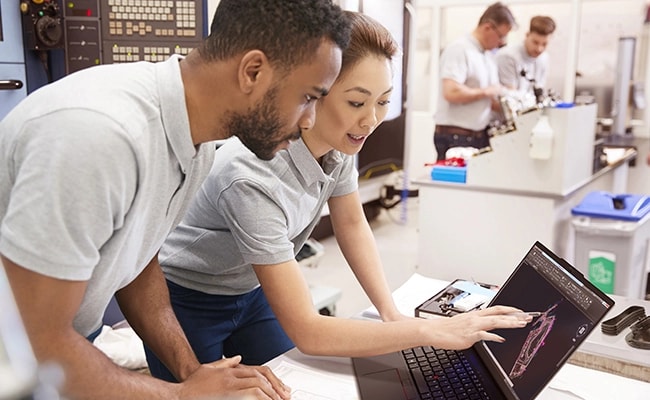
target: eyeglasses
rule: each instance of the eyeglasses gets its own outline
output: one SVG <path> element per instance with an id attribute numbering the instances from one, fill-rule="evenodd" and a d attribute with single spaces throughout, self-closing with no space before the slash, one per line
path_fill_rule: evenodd
<path id="1" fill-rule="evenodd" d="M 507 36 L 510 31 L 509 27 L 505 33 L 499 32 L 498 28 L 496 24 L 492 22 L 490 22 L 489 25 L 493 31 L 497 34 L 498 37 L 501 42 L 504 42 L 507 37 Z"/>

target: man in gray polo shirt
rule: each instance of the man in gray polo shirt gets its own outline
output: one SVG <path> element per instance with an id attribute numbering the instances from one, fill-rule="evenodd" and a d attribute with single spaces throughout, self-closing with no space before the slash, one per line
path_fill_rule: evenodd
<path id="1" fill-rule="evenodd" d="M 201 366 L 189 345 L 170 306 L 167 290 L 156 254 L 167 234 L 176 226 L 211 165 L 216 144 L 209 142 L 235 135 L 260 158 L 268 159 L 314 124 L 314 101 L 328 92 L 340 69 L 341 53 L 349 41 L 349 24 L 330 0 L 220 0 L 209 37 L 185 58 L 175 56 L 160 64 L 140 63 L 94 67 L 71 75 L 34 92 L 0 123 L 0 255 L 29 338 L 38 362 L 54 362 L 63 369 L 66 379 L 62 391 L 66 397 L 77 399 L 148 399 L 211 398 L 225 394 L 277 399 L 289 397 L 285 387 L 268 369 L 238 366 L 239 357 Z M 129 324 L 174 374 L 177 385 L 118 368 L 89 342 L 101 326 L 102 314 L 114 293 Z"/>

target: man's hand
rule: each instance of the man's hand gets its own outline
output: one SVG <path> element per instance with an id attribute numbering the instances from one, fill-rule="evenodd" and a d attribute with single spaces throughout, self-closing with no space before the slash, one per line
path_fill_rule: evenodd
<path id="1" fill-rule="evenodd" d="M 254 399 L 267 400 L 290 400 L 290 389 L 281 382 L 267 366 L 247 366 L 240 364 L 241 357 L 237 356 L 202 365 L 180 385 L 178 399 L 201 399 L 214 398 L 215 395 L 249 397 Z"/>
<path id="2" fill-rule="evenodd" d="M 532 321 L 532 317 L 520 310 L 516 308 L 504 306 L 494 306 L 481 310 L 468 312 L 456 315 L 450 318 L 438 318 L 430 320 L 441 324 L 433 328 L 437 338 L 435 341 L 437 347 L 455 350 L 469 348 L 476 342 L 481 340 L 501 342 L 506 340 L 502 337 L 489 331 L 495 329 L 518 328 L 524 327 Z"/>
<path id="3" fill-rule="evenodd" d="M 500 96 L 506 93 L 507 89 L 503 86 L 498 84 L 497 85 L 493 85 L 483 88 L 483 92 L 485 97 L 488 97 L 492 99 L 498 98 Z"/>

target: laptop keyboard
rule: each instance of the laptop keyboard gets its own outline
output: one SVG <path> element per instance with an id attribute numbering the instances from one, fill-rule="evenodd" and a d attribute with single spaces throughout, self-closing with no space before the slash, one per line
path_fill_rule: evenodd
<path id="1" fill-rule="evenodd" d="M 490 399 L 485 391 L 479 378 L 462 352 L 434 348 L 426 346 L 403 350 L 402 352 L 422 399 Z"/>

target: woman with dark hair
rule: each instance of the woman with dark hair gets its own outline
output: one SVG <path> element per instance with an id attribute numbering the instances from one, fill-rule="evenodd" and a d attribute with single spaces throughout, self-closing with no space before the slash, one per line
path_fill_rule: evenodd
<path id="1" fill-rule="evenodd" d="M 522 327 L 527 321 L 507 314 L 517 310 L 509 307 L 498 307 L 447 319 L 433 320 L 415 319 L 400 314 L 393 301 L 371 230 L 363 212 L 358 190 L 358 174 L 353 156 L 360 151 L 365 141 L 386 116 L 393 86 L 393 59 L 399 51 L 397 44 L 386 28 L 368 16 L 358 13 L 346 12 L 352 24 L 351 42 L 343 54 L 341 71 L 329 93 L 317 102 L 315 125 L 269 161 L 260 161 L 237 140 L 230 140 L 217 150 L 216 162 L 183 221 L 167 240 L 160 254 L 160 261 L 167 278 L 175 312 L 200 361 L 214 360 L 226 356 L 241 355 L 245 364 L 261 364 L 296 346 L 306 354 L 353 356 L 377 354 L 424 344 L 450 348 L 466 348 L 478 340 L 502 340 L 486 329 Z M 320 315 L 314 308 L 308 287 L 295 256 L 312 233 L 326 203 L 339 246 L 359 282 L 381 315 L 383 324 Z M 171 378 L 160 363 L 147 352 L 151 374 L 165 378 Z"/>

